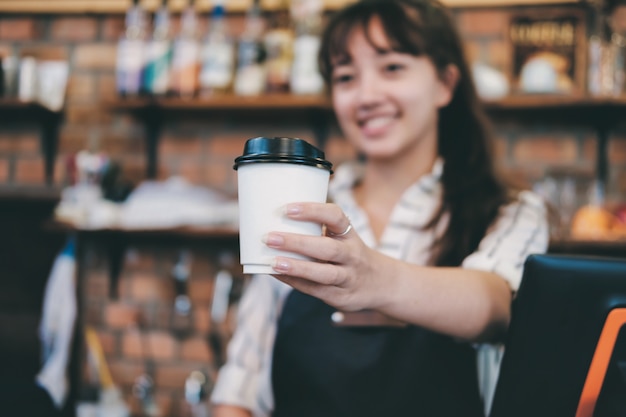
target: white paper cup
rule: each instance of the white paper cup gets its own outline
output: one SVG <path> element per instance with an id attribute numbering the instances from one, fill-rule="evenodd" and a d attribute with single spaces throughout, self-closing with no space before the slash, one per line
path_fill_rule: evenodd
<path id="1" fill-rule="evenodd" d="M 306 259 L 300 255 L 270 248 L 263 242 L 263 238 L 271 231 L 280 231 L 310 235 L 321 235 L 321 225 L 316 223 L 291 220 L 285 214 L 285 206 L 290 203 L 299 202 L 326 202 L 332 164 L 324 159 L 324 153 L 301 139 L 285 138 L 255 138 L 247 141 L 244 150 L 244 154 L 236 159 L 235 168 L 238 172 L 240 255 L 240 260 L 245 274 L 276 274 L 271 265 L 275 256 L 285 256 L 300 259 Z"/>

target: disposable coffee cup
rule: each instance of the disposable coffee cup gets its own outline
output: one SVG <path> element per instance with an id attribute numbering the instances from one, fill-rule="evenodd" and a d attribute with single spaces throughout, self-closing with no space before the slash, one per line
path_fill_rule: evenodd
<path id="1" fill-rule="evenodd" d="M 271 231 L 279 231 L 309 235 L 322 235 L 322 226 L 316 223 L 291 220 L 285 214 L 286 204 L 297 202 L 326 202 L 330 175 L 332 171 L 332 164 L 326 160 L 323 152 L 302 139 L 282 137 L 256 137 L 248 140 L 245 144 L 243 154 L 235 159 L 234 169 L 238 171 L 239 224 L 240 244 L 240 260 L 245 274 L 276 274 L 271 265 L 275 256 L 285 256 L 300 259 L 308 259 L 300 255 L 270 248 L 263 242 L 263 238 Z"/>

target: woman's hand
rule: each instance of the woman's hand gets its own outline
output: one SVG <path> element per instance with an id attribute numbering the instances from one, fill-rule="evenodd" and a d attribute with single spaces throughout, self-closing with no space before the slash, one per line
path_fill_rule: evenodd
<path id="1" fill-rule="evenodd" d="M 315 259 L 310 261 L 284 257 L 276 257 L 273 268 L 283 275 L 275 275 L 276 278 L 303 292 L 318 298 L 330 305 L 346 311 L 353 311 L 365 308 L 373 308 L 381 295 L 381 280 L 385 275 L 380 272 L 381 268 L 377 261 L 384 257 L 367 247 L 352 229 L 349 219 L 337 205 L 328 203 L 295 203 L 287 206 L 286 214 L 290 219 L 315 222 L 326 226 L 326 236 L 310 236 L 281 232 L 271 232 L 266 238 L 267 247 L 300 254 Z"/>
<path id="2" fill-rule="evenodd" d="M 248 410 L 237 406 L 225 405 L 214 405 L 212 415 L 214 417 L 252 417 L 252 413 Z"/>

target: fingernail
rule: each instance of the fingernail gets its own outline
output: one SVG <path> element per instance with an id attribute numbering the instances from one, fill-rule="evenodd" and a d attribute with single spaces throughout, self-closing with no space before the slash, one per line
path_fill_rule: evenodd
<path id="1" fill-rule="evenodd" d="M 272 263 L 272 268 L 277 271 L 282 272 L 287 272 L 291 269 L 291 264 L 287 261 L 283 259 L 281 259 L 275 258 Z"/>
<path id="2" fill-rule="evenodd" d="M 292 216 L 300 214 L 302 212 L 302 208 L 301 205 L 297 204 L 291 204 L 287 205 L 285 210 L 286 214 Z"/>
<path id="3" fill-rule="evenodd" d="M 263 237 L 263 241 L 267 246 L 272 247 L 279 247 L 283 245 L 284 243 L 284 239 L 282 236 L 275 234 L 272 233 L 268 234 Z"/>

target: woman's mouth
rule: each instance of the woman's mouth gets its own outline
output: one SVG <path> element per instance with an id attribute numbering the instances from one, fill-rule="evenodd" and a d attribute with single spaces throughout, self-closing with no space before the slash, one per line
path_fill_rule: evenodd
<path id="1" fill-rule="evenodd" d="M 359 122 L 359 125 L 364 135 L 369 136 L 379 136 L 383 134 L 390 128 L 392 124 L 396 117 L 390 116 L 379 116 L 366 119 Z"/>

